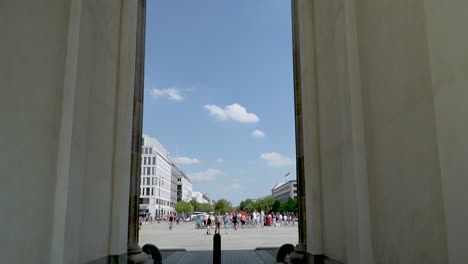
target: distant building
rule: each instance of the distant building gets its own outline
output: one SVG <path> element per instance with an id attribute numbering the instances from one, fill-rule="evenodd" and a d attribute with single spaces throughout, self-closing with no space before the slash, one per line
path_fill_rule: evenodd
<path id="1" fill-rule="evenodd" d="M 191 181 L 188 176 L 175 165 L 173 163 L 172 168 L 172 174 L 176 179 L 176 187 L 175 198 L 176 202 L 183 201 L 190 201 L 192 198 L 192 185 Z"/>
<path id="2" fill-rule="evenodd" d="M 178 172 L 177 174 L 178 169 L 174 163 L 171 163 L 171 195 L 170 193 L 171 207 L 175 207 L 176 202 L 177 204 L 177 200 L 178 176 Z"/>
<path id="3" fill-rule="evenodd" d="M 287 182 L 280 182 L 275 185 L 271 190 L 273 198 L 278 201 L 283 202 L 287 201 L 289 198 L 296 199 L 297 199 L 297 184 L 296 180 L 291 180 Z"/>
<path id="4" fill-rule="evenodd" d="M 166 150 L 157 140 L 146 135 L 143 135 L 142 142 L 141 167 L 140 194 L 140 209 L 146 211 L 151 216 L 165 216 L 174 211 L 174 205 L 171 200 L 171 164 L 168 153 Z"/>
<path id="5" fill-rule="evenodd" d="M 192 192 L 192 199 L 194 199 L 199 203 L 210 203 L 209 201 L 211 200 L 209 200 L 204 197 L 208 197 L 206 195 L 200 192 Z"/>

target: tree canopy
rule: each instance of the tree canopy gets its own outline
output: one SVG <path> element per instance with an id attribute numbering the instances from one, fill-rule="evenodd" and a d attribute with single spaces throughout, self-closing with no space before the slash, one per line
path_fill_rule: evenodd
<path id="1" fill-rule="evenodd" d="M 226 200 L 227 199 L 221 199 L 217 201 L 214 206 L 214 211 L 224 213 L 232 211 L 232 206 L 231 202 Z"/>
<path id="2" fill-rule="evenodd" d="M 278 200 L 275 200 L 272 196 L 268 196 L 254 202 L 250 199 L 247 199 L 240 202 L 238 209 L 241 211 L 249 212 L 264 210 L 262 211 L 269 212 L 271 211 L 276 212 L 297 212 L 297 201 L 291 198 L 281 204 Z"/>
<path id="3" fill-rule="evenodd" d="M 179 213 L 187 213 L 195 211 L 193 206 L 190 202 L 180 201 L 176 204 L 175 208 L 178 214 Z"/>
<path id="4" fill-rule="evenodd" d="M 268 196 L 254 202 L 250 199 L 246 199 L 246 200 L 240 202 L 239 209 L 239 210 L 248 212 L 259 211 L 263 210 L 263 211 L 267 212 L 271 211 L 275 201 L 274 200 L 272 196 Z"/>
<path id="5" fill-rule="evenodd" d="M 199 203 L 199 209 L 198 211 L 208 212 L 212 212 L 213 210 L 213 206 L 211 204 L 207 203 Z"/>
<path id="6" fill-rule="evenodd" d="M 291 198 L 288 199 L 288 200 L 283 203 L 279 206 L 278 211 L 283 212 L 297 212 L 298 208 L 298 206 L 297 201 Z"/>

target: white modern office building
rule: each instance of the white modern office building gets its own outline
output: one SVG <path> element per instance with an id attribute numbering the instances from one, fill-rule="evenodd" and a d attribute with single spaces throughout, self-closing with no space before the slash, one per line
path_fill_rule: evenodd
<path id="1" fill-rule="evenodd" d="M 147 212 L 152 216 L 165 216 L 174 211 L 174 205 L 171 201 L 171 163 L 169 159 L 169 155 L 165 148 L 156 139 L 152 138 L 147 135 L 143 135 L 142 140 L 141 170 L 140 193 L 140 210 L 143 210 Z"/>
<path id="2" fill-rule="evenodd" d="M 289 198 L 296 199 L 297 199 L 297 184 L 296 180 L 291 180 L 287 182 L 280 182 L 275 185 L 271 190 L 273 198 L 278 201 L 283 202 L 287 201 Z"/>
<path id="3" fill-rule="evenodd" d="M 185 201 L 187 202 L 191 200 L 192 198 L 192 184 L 190 178 L 182 171 L 176 167 L 174 167 L 178 170 L 177 177 L 177 202 L 181 201 Z"/>
<path id="4" fill-rule="evenodd" d="M 210 203 L 210 200 L 206 199 L 206 195 L 202 194 L 204 193 L 198 192 L 192 192 L 192 199 L 195 199 L 197 202 L 202 203 Z"/>

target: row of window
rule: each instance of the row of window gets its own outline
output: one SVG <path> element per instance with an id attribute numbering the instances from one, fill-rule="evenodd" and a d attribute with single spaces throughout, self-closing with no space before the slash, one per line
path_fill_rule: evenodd
<path id="1" fill-rule="evenodd" d="M 156 165 L 156 157 L 143 157 L 143 164 L 146 165 Z"/>
<path id="2" fill-rule="evenodd" d="M 155 167 L 142 167 L 142 173 L 140 174 L 145 175 L 155 175 Z"/>
<path id="3" fill-rule="evenodd" d="M 157 177 L 142 177 L 141 185 L 157 185 L 159 184 L 158 179 Z M 160 185 L 164 185 L 164 179 L 161 179 L 161 181 Z"/>
<path id="4" fill-rule="evenodd" d="M 152 149 L 153 151 L 152 147 L 142 147 L 142 154 L 152 154 Z"/>

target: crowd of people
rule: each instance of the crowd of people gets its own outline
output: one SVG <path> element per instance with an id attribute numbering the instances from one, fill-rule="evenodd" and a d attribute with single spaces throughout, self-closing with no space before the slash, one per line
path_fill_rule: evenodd
<path id="1" fill-rule="evenodd" d="M 215 229 L 215 234 L 221 232 L 221 225 L 223 226 L 226 235 L 228 228 L 232 228 L 234 231 L 240 228 L 248 227 L 246 226 L 257 228 L 268 226 L 279 227 L 281 224 L 286 225 L 295 225 L 295 218 L 294 214 L 290 213 L 273 213 L 273 212 L 266 214 L 262 211 L 259 212 L 255 211 L 251 213 L 241 212 L 236 212 L 226 213 L 223 215 L 219 212 L 215 214 L 210 213 L 208 216 L 203 218 L 203 224 L 206 229 L 206 234 L 210 235 L 213 228 Z"/>
<path id="2" fill-rule="evenodd" d="M 221 232 L 221 225 L 224 229 L 224 231 L 227 235 L 228 228 L 232 228 L 235 232 L 238 228 L 250 227 L 257 228 L 262 228 L 266 226 L 278 227 L 281 225 L 295 225 L 296 217 L 293 213 L 277 213 L 271 212 L 267 214 L 262 210 L 261 212 L 255 211 L 251 213 L 242 212 L 233 212 L 222 214 L 220 212 L 208 214 L 192 220 L 196 221 L 200 221 L 200 227 L 205 228 L 207 236 L 211 234 L 211 230 L 214 229 L 214 234 Z M 140 230 L 143 223 L 159 223 L 162 221 L 169 223 L 169 229 L 172 230 L 174 221 L 178 224 L 181 218 L 173 213 L 167 216 L 154 218 L 150 216 L 144 217 L 140 216 L 139 222 L 140 226 Z"/>
<path id="3" fill-rule="evenodd" d="M 144 216 L 146 217 L 140 216 L 139 219 L 139 224 L 140 230 L 143 223 L 159 223 L 162 221 L 166 222 L 167 221 L 169 225 L 169 229 L 172 230 L 173 224 L 175 221 L 178 225 L 181 218 L 174 213 L 172 213 L 166 216 L 158 217 L 153 218 L 152 216 Z"/>

